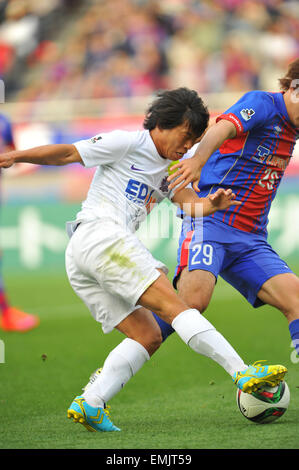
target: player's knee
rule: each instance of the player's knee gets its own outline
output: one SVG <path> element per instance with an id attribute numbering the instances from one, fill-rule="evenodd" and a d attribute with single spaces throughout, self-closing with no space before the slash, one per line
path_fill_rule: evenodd
<path id="1" fill-rule="evenodd" d="M 276 306 L 277 306 L 286 317 L 288 321 L 291 321 L 295 319 L 299 318 L 299 281 L 298 283 L 297 288 L 289 289 L 288 295 L 285 295 L 279 299 Z"/>
<path id="2" fill-rule="evenodd" d="M 147 350 L 150 356 L 159 349 L 159 348 L 162 343 L 162 336 L 160 331 L 146 339 L 147 346 L 146 347 Z"/>
<path id="3" fill-rule="evenodd" d="M 195 309 L 202 313 L 205 311 L 208 305 L 208 302 L 205 302 L 204 299 L 202 299 L 190 298 L 188 302 L 188 307 L 194 309 Z"/>
<path id="4" fill-rule="evenodd" d="M 141 343 L 148 352 L 150 356 L 156 351 L 157 351 L 161 344 L 162 344 L 162 340 L 163 340 L 160 328 L 156 328 L 154 329 L 143 333 L 141 337 L 136 339 L 137 341 Z"/>
<path id="5" fill-rule="evenodd" d="M 298 295 L 293 297 L 287 300 L 289 301 L 285 303 L 280 309 L 287 319 L 290 322 L 294 320 L 299 318 L 299 293 L 298 291 Z"/>
<path id="6" fill-rule="evenodd" d="M 206 310 L 209 304 L 210 299 L 211 298 L 206 296 L 203 292 L 199 292 L 195 287 L 191 294 L 190 291 L 186 292 L 182 289 L 179 290 L 178 293 L 179 298 L 185 302 L 188 306 L 188 308 L 191 308 L 199 310 L 202 313 Z"/>
<path id="7" fill-rule="evenodd" d="M 155 332 L 155 334 L 151 337 L 151 341 L 150 345 L 152 352 L 155 352 L 159 348 L 162 343 L 163 340 L 162 335 L 160 329 L 159 330 Z"/>

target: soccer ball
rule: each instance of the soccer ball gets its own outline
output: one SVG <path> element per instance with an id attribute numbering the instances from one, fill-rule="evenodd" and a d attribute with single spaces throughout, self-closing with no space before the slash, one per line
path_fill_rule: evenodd
<path id="1" fill-rule="evenodd" d="M 289 405 L 290 399 L 290 392 L 286 381 L 281 381 L 277 387 L 273 387 L 263 386 L 258 392 L 254 392 L 250 394 L 245 393 L 238 389 L 237 394 L 237 404 L 242 415 L 249 420 L 258 423 L 267 423 L 275 421 L 285 413 Z"/>

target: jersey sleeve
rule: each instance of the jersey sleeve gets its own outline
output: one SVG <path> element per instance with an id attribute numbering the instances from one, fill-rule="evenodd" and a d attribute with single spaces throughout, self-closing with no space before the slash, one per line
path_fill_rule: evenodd
<path id="1" fill-rule="evenodd" d="M 111 132 L 98 134 L 90 139 L 77 141 L 74 144 L 78 151 L 81 157 L 85 167 L 91 167 L 114 163 L 120 161 L 127 153 L 132 143 L 133 138 L 132 133 L 120 130 L 116 130 Z"/>
<path id="2" fill-rule="evenodd" d="M 265 92 L 257 91 L 253 91 L 245 94 L 232 106 L 222 114 L 216 118 L 216 122 L 222 119 L 228 120 L 235 125 L 238 136 L 247 132 L 256 127 L 262 126 L 269 117 L 269 115 L 272 111 L 271 104 Z"/>

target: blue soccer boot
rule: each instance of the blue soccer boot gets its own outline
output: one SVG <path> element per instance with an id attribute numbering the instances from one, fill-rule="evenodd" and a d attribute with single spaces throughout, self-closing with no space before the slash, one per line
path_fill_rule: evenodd
<path id="1" fill-rule="evenodd" d="M 286 367 L 279 365 L 269 365 L 269 366 L 260 364 L 261 361 L 257 361 L 246 369 L 242 371 L 237 372 L 231 377 L 239 389 L 246 393 L 251 393 L 256 391 L 262 386 L 266 385 L 272 387 L 276 386 L 283 380 L 285 375 L 287 371 Z"/>
<path id="2" fill-rule="evenodd" d="M 113 424 L 110 418 L 108 407 L 103 408 L 101 407 L 96 408 L 88 405 L 83 396 L 77 396 L 73 401 L 68 410 L 67 413 L 68 418 L 72 418 L 74 422 L 78 422 L 84 426 L 88 431 L 94 432 L 98 431 L 103 432 L 120 431 L 120 429 Z"/>

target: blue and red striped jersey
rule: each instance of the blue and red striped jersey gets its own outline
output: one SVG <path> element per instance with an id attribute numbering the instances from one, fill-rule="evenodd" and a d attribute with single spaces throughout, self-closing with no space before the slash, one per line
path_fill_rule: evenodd
<path id="1" fill-rule="evenodd" d="M 220 148 L 212 154 L 203 169 L 199 186 L 200 190 L 199 197 L 205 196 L 211 192 L 215 192 L 219 187 L 230 188 L 236 193 L 237 199 L 242 201 L 242 205 L 232 207 L 224 211 L 219 211 L 210 216 L 235 228 L 248 232 L 267 235 L 268 214 L 285 170 L 290 160 L 295 145 L 298 129 L 290 122 L 282 93 L 272 93 L 260 91 L 252 91 L 247 93 L 236 103 L 221 115 L 217 117 L 216 122 L 222 119 L 228 120 L 236 126 L 237 134 L 235 138 L 226 140 Z"/>

